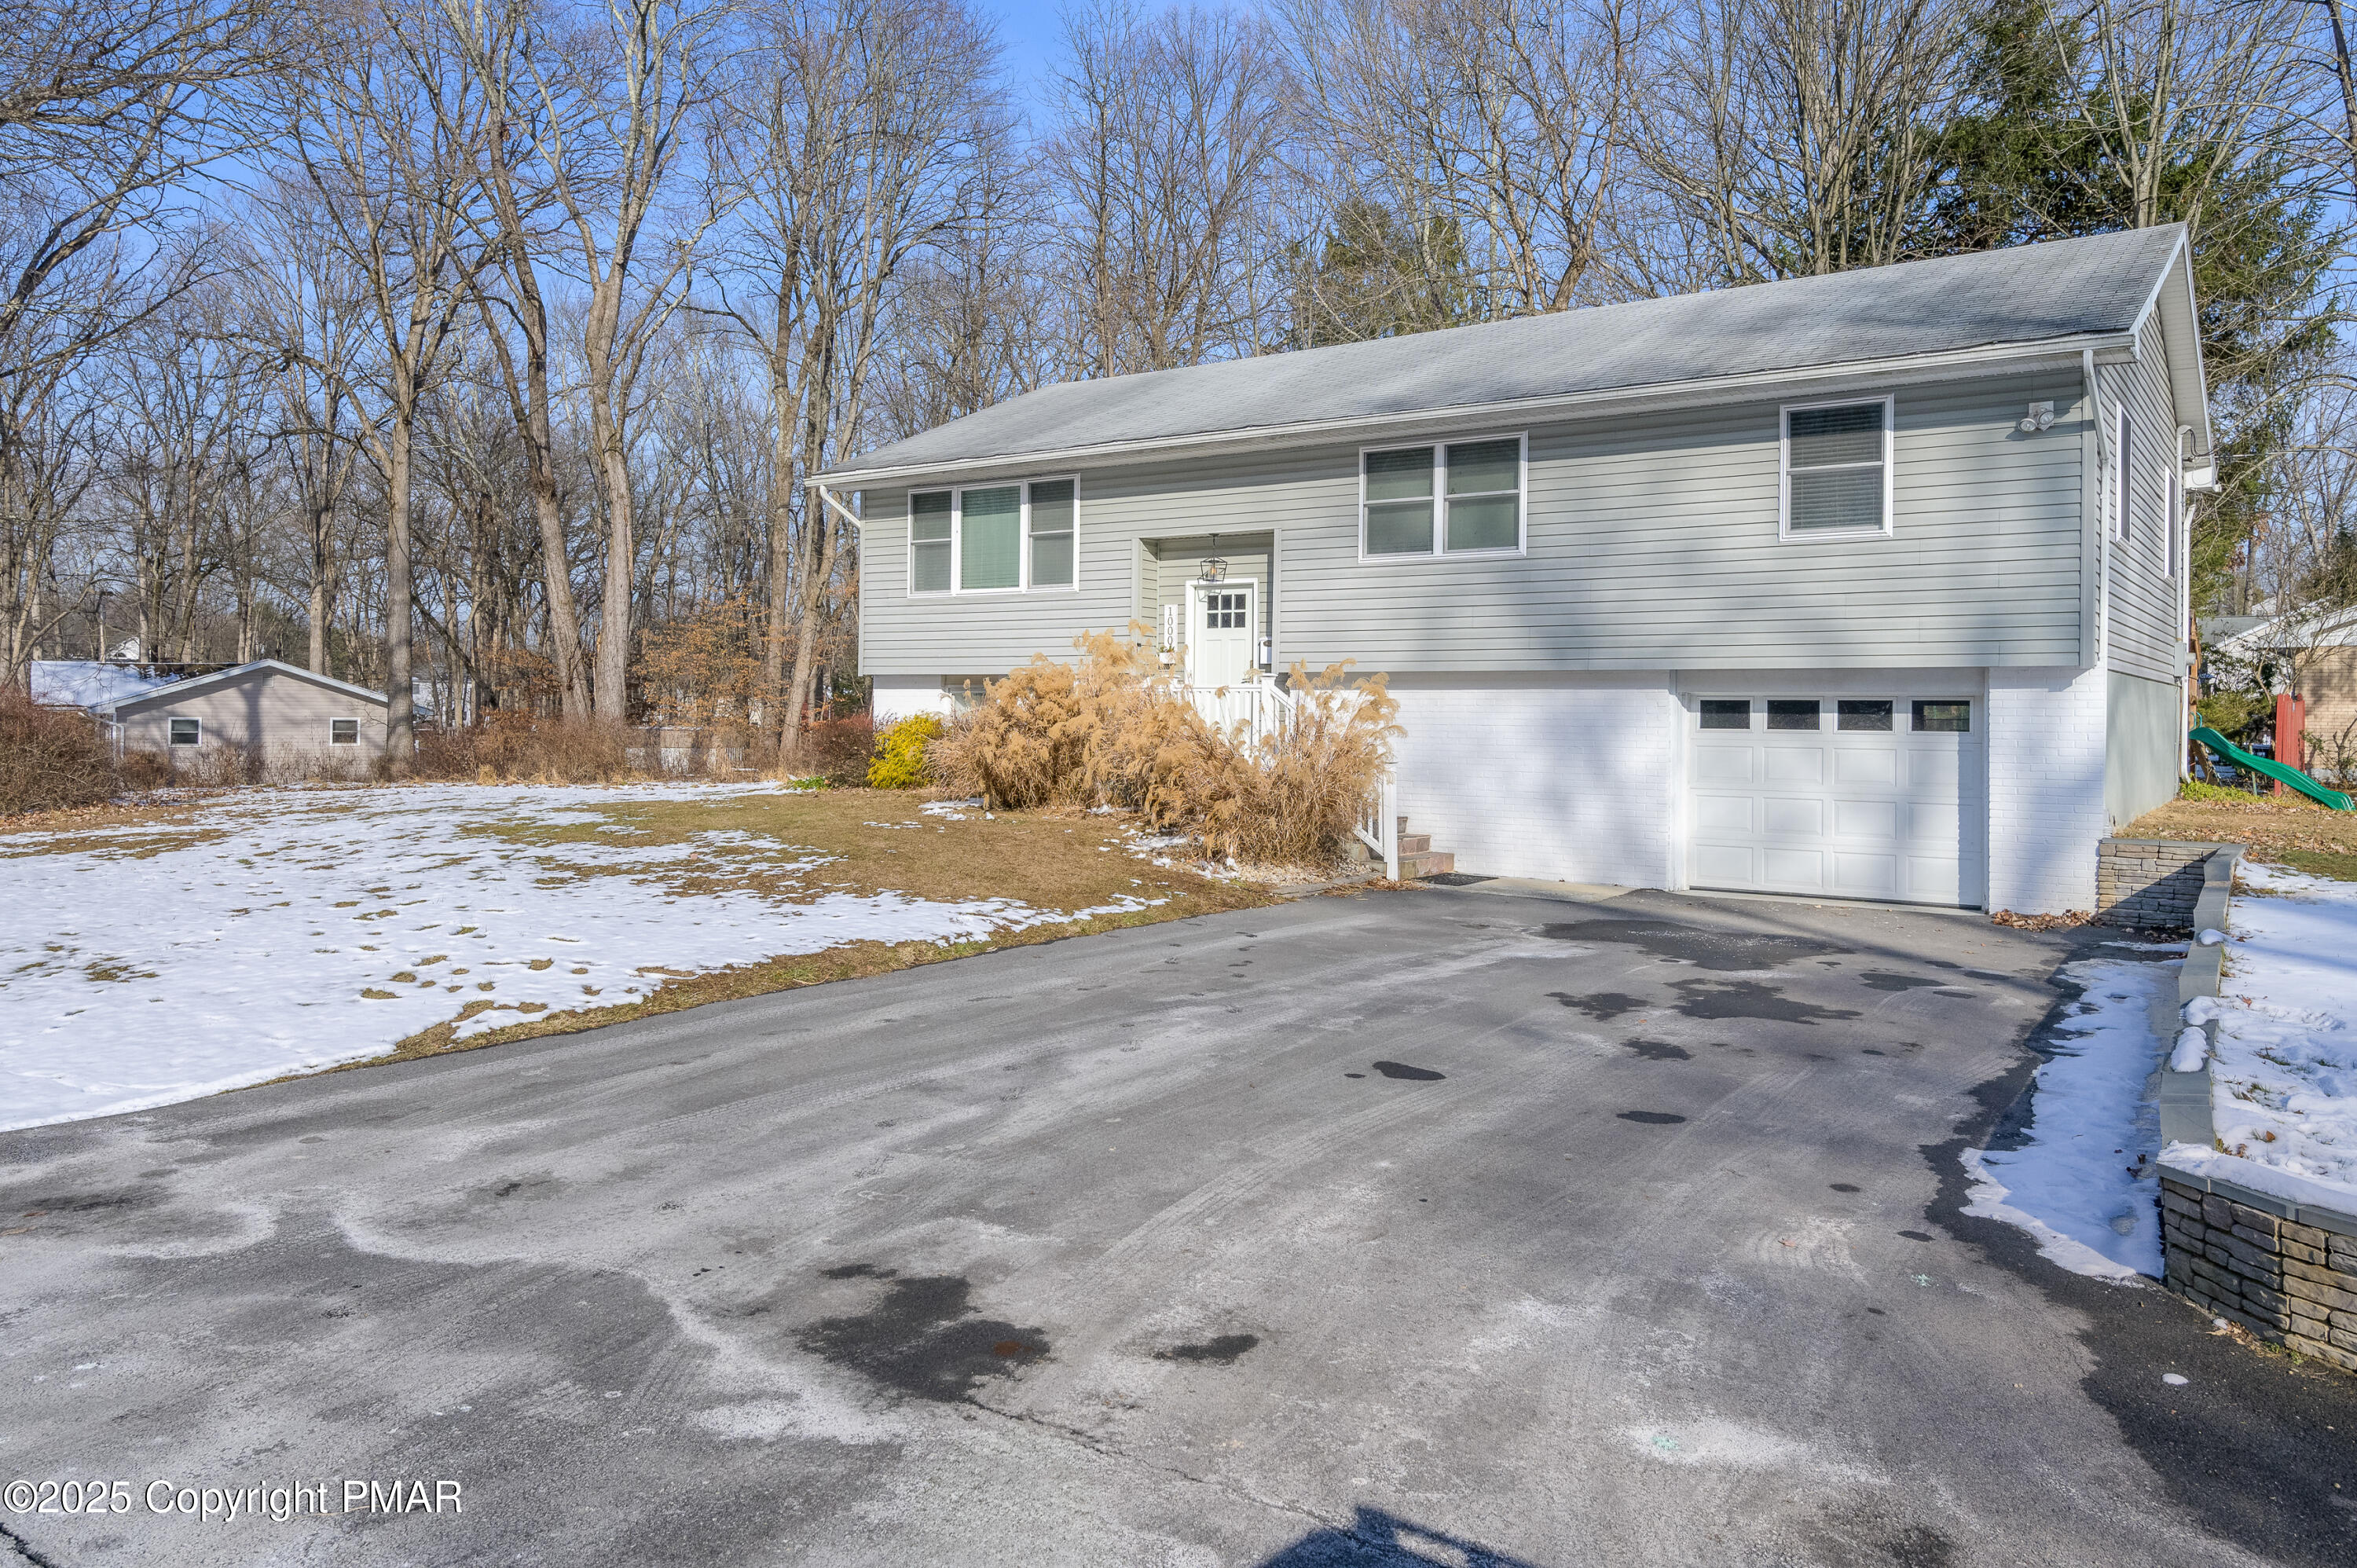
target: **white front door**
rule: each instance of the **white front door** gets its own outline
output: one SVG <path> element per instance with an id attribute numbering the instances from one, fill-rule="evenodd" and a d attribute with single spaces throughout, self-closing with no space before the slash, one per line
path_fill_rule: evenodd
<path id="1" fill-rule="evenodd" d="M 1694 887 L 1769 891 L 1966 906 L 1981 903 L 1980 846 L 1986 810 L 1981 785 L 1982 704 L 1970 693 L 1871 697 L 1699 697 L 1690 715 L 1688 883 Z"/>
<path id="2" fill-rule="evenodd" d="M 1251 676 L 1256 668 L 1254 654 L 1257 637 L 1256 583 L 1246 581 L 1189 584 L 1189 632 L 1188 653 L 1189 681 L 1193 685 L 1217 687 L 1237 684 Z"/>

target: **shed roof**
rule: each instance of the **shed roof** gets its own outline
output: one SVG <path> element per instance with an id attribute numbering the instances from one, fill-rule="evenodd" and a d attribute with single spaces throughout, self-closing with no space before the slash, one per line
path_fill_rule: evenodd
<path id="1" fill-rule="evenodd" d="M 2169 225 L 1194 366 L 1046 386 L 847 461 L 816 478 L 829 484 L 905 476 L 997 459 L 1109 452 L 1254 435 L 1274 437 L 1409 414 L 1507 407 L 1835 367 L 1858 367 L 1992 349 L 2072 349 L 2089 338 L 2119 339 L 2159 309 L 2172 359 L 2190 358 L 2194 376 L 2178 381 L 2178 398 L 2201 400 L 2184 226 Z M 2206 412 L 2179 415 L 2194 427 L 2197 460 L 2210 450 Z"/>
<path id="2" fill-rule="evenodd" d="M 389 704 L 387 694 L 270 659 L 264 658 L 205 676 L 179 682 L 113 702 L 111 712 L 117 716 L 126 711 L 175 700 L 257 673 L 282 675 L 381 705 Z"/>

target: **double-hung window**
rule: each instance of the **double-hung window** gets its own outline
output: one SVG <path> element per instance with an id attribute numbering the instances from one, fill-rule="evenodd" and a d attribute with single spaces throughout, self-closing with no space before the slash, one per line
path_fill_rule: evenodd
<path id="1" fill-rule="evenodd" d="M 1786 539 L 1885 535 L 1891 532 L 1893 401 L 1889 397 L 1836 403 L 1785 406 L 1782 411 L 1780 536 Z"/>
<path id="2" fill-rule="evenodd" d="M 1035 588 L 1072 587 L 1075 576 L 1076 481 L 1068 479 L 1032 481 L 1028 487 L 1028 536 L 1029 543 L 1028 585 Z"/>
<path id="3" fill-rule="evenodd" d="M 2131 541 L 2133 527 L 2133 428 L 2128 410 L 2122 406 L 2115 410 L 2114 489 L 2114 538 L 2124 543 Z"/>
<path id="4" fill-rule="evenodd" d="M 168 721 L 168 744 L 173 746 L 196 746 L 201 744 L 201 719 L 190 717 L 171 717 Z"/>
<path id="5" fill-rule="evenodd" d="M 1076 481 L 1067 478 L 984 485 L 909 494 L 909 589 L 912 594 L 967 594 L 1070 588 L 1075 585 L 1077 529 Z"/>
<path id="6" fill-rule="evenodd" d="M 912 493 L 909 499 L 910 521 L 910 585 L 913 593 L 951 593 L 952 586 L 952 564 L 953 499 L 952 491 Z"/>
<path id="7" fill-rule="evenodd" d="M 329 723 L 329 745 L 334 746 L 358 746 L 360 738 L 360 719 L 353 718 L 330 718 Z"/>
<path id="8" fill-rule="evenodd" d="M 1368 559 L 1519 553 L 1524 546 L 1525 438 L 1518 435 L 1361 452 L 1361 553 Z"/>

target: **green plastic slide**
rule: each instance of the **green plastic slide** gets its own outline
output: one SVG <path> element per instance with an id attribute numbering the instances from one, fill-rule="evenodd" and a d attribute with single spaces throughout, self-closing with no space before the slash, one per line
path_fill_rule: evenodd
<path id="1" fill-rule="evenodd" d="M 2357 802 L 2348 794 L 2325 787 L 2300 771 L 2243 750 L 2209 727 L 2198 727 L 2190 732 L 2193 738 L 2237 767 L 2270 777 L 2337 811 L 2357 810 Z"/>

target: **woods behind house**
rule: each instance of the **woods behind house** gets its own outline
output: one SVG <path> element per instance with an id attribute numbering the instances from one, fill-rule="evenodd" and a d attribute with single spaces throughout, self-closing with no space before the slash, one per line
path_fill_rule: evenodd
<path id="1" fill-rule="evenodd" d="M 2220 5 L 1996 0 L 1274 0 L 1259 9 L 1157 9 L 1109 0 L 1067 11 L 1051 60 L 1010 59 L 988 7 L 958 0 L 89 0 L 0 9 L 0 682 L 20 685 L 36 657 L 225 662 L 267 654 L 389 693 L 393 755 L 404 756 L 416 693 L 447 728 L 500 714 L 747 729 L 789 753 L 854 689 L 858 551 L 851 519 L 802 483 L 834 460 L 1042 385 L 2168 221 L 2192 225 L 2207 362 L 2223 426 L 2222 489 L 2195 512 L 2196 609 L 2356 590 L 2349 383 L 2337 310 L 2356 120 L 2338 0 Z"/>

